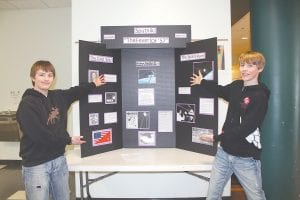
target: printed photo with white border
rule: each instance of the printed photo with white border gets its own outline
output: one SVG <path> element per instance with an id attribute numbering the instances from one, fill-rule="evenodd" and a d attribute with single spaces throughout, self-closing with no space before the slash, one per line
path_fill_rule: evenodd
<path id="1" fill-rule="evenodd" d="M 199 143 L 212 146 L 213 144 L 212 142 L 208 142 L 201 139 L 201 136 L 204 135 L 213 135 L 213 129 L 209 129 L 196 127 L 192 127 L 192 142 L 197 143 Z"/>
<path id="2" fill-rule="evenodd" d="M 138 142 L 139 146 L 155 146 L 156 144 L 156 132 L 154 131 L 138 131 Z"/>

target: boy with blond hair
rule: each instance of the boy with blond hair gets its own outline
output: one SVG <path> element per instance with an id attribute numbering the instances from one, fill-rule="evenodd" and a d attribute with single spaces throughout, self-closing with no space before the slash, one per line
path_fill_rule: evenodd
<path id="1" fill-rule="evenodd" d="M 244 189 L 248 200 L 266 200 L 262 186 L 260 157 L 261 153 L 260 128 L 267 111 L 270 92 L 268 88 L 263 83 L 259 82 L 259 74 L 263 71 L 265 64 L 265 58 L 261 53 L 253 51 L 249 51 L 240 55 L 239 59 L 240 65 L 240 69 L 242 80 L 235 81 L 225 86 L 218 85 L 212 82 L 203 79 L 202 73 L 194 74 L 190 79 L 191 86 L 196 85 L 201 85 L 225 100 L 229 103 L 226 117 L 221 134 L 215 135 L 203 135 L 200 139 L 210 142 L 220 142 L 220 145 L 215 156 L 211 174 L 207 198 L 209 200 L 220 200 L 225 186 L 233 173 L 235 174 Z"/>

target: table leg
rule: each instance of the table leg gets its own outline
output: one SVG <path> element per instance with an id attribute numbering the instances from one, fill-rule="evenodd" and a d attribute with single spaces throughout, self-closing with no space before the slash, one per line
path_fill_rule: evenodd
<path id="1" fill-rule="evenodd" d="M 87 199 L 92 199 L 90 193 L 89 188 L 90 180 L 88 174 L 88 172 L 85 172 L 86 186 L 85 184 L 87 195 Z"/>
<path id="2" fill-rule="evenodd" d="M 79 172 L 80 184 L 80 199 L 83 200 L 84 200 L 83 189 L 83 175 L 81 171 Z"/>

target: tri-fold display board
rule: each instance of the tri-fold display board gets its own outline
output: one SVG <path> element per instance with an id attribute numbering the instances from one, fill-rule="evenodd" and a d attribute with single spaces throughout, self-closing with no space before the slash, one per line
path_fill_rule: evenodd
<path id="1" fill-rule="evenodd" d="M 79 41 L 79 83 L 91 82 L 95 76 L 103 74 L 107 84 L 93 90 L 88 96 L 80 101 L 80 132 L 87 142 L 81 146 L 81 156 L 84 157 L 121 148 L 160 148 L 173 147 L 213 155 L 218 145 L 208 143 L 200 139 L 200 134 L 218 134 L 218 98 L 200 86 L 190 86 L 190 77 L 195 73 L 201 72 L 205 80 L 217 82 L 217 39 L 213 38 L 199 41 L 191 42 L 191 25 L 175 25 L 159 26 L 151 25 L 149 26 L 101 26 L 101 44 L 83 41 Z"/>

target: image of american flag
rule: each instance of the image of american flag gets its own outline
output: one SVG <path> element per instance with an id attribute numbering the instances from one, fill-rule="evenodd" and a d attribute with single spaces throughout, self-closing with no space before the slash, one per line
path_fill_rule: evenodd
<path id="1" fill-rule="evenodd" d="M 92 145 L 94 146 L 98 146 L 107 144 L 111 144 L 112 142 L 112 129 L 104 129 L 100 130 L 92 131 Z"/>

